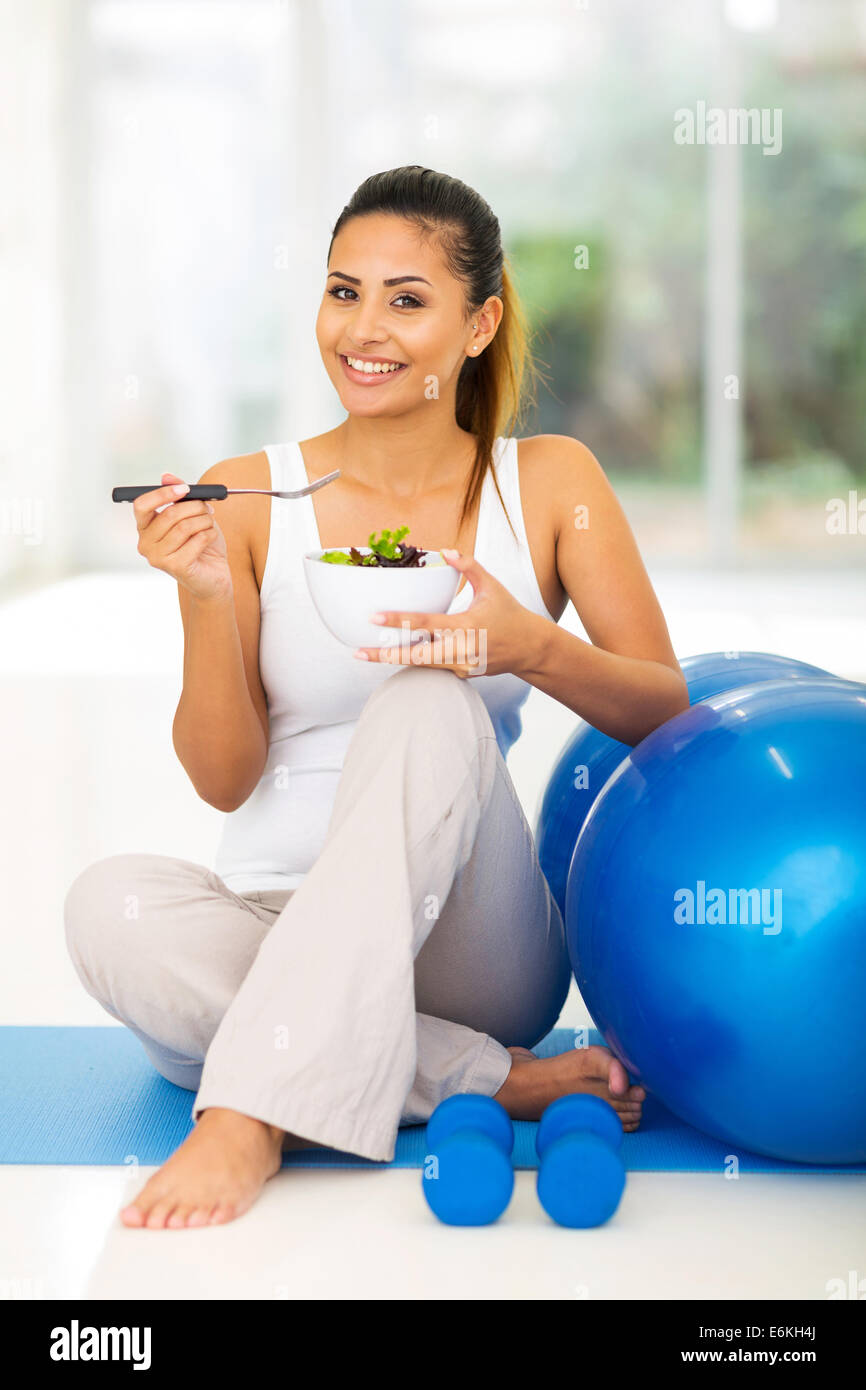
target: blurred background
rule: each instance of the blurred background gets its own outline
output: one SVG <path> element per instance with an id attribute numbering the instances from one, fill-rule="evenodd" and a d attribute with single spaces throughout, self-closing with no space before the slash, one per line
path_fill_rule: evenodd
<path id="1" fill-rule="evenodd" d="M 5 726 L 1 833 L 7 912 L 25 956 L 0 987 L 3 1022 L 106 1022 L 104 1013 L 84 995 L 61 949 L 63 893 L 89 861 L 122 850 L 149 850 L 211 863 L 222 815 L 200 802 L 171 749 L 171 723 L 181 687 L 182 637 L 175 586 L 138 556 L 132 511 L 109 502 L 113 484 L 156 481 L 164 468 L 192 480 L 218 459 L 328 430 L 342 418 L 313 336 L 331 227 L 357 184 L 371 172 L 410 162 L 446 170 L 478 188 L 496 212 L 547 380 L 520 433 L 565 432 L 589 445 L 607 471 L 632 522 L 680 657 L 713 650 L 772 650 L 866 681 L 866 0 L 472 0 L 33 0 L 0 6 L 2 230 L 0 376 L 0 658 Z M 574 715 L 535 691 L 509 765 L 530 820 Z M 748 139 L 710 143 L 703 112 L 749 110 Z"/>

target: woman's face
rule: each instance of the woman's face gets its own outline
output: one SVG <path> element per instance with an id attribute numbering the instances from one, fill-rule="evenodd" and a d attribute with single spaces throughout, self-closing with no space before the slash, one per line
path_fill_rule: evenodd
<path id="1" fill-rule="evenodd" d="M 435 238 L 422 239 L 415 225 L 395 215 L 375 214 L 351 219 L 334 239 L 316 331 L 323 362 L 347 412 L 356 415 L 400 415 L 431 401 L 455 395 L 457 378 L 474 341 L 484 339 L 473 331 L 472 322 L 482 327 L 479 317 L 467 315 L 464 286 L 449 271 Z"/>

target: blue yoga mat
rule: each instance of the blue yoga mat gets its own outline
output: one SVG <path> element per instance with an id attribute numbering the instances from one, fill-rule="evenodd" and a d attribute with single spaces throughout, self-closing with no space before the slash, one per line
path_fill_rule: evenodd
<path id="1" fill-rule="evenodd" d="M 48 1165 L 158 1165 L 167 1159 L 191 1130 L 192 1092 L 171 1084 L 154 1070 L 136 1037 L 124 1027 L 4 1027 L 0 1029 L 0 1163 Z M 737 1151 L 678 1120 L 653 1097 L 646 1098 L 640 1131 L 623 1136 L 623 1156 L 628 1171 L 722 1171 L 735 1152 L 742 1172 L 866 1172 L 866 1164 L 833 1167 L 797 1164 Z M 426 1152 L 426 1126 L 401 1128 L 392 1164 L 382 1164 L 330 1149 L 304 1150 L 285 1155 L 284 1166 L 317 1167 L 379 1167 L 422 1168 Z M 515 1167 L 536 1169 L 535 1123 L 516 1121 Z M 533 1050 L 546 1057 L 574 1046 L 574 1031 L 558 1028 Z M 602 1042 L 599 1034 L 591 1029 L 586 1042 Z"/>

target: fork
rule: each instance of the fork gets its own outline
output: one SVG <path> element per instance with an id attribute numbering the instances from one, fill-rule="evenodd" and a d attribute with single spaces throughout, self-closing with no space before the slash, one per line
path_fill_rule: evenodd
<path id="1" fill-rule="evenodd" d="M 192 484 L 180 500 L 223 500 L 229 495 L 244 493 L 254 493 L 288 500 L 303 498 L 338 478 L 341 473 L 338 469 L 297 490 L 231 489 L 222 484 Z M 162 484 L 116 486 L 112 491 L 112 501 L 117 502 L 131 502 L 143 494 L 161 488 Z"/>

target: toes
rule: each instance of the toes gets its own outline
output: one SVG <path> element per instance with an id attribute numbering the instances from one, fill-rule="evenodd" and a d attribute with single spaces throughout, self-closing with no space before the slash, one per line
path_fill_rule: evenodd
<path id="1" fill-rule="evenodd" d="M 216 1224 L 223 1224 L 233 1219 L 235 1215 L 235 1209 L 233 1204 L 221 1202 L 214 1207 L 209 1216 L 207 1224 L 211 1225 Z"/>
<path id="2" fill-rule="evenodd" d="M 632 1132 L 638 1128 L 642 1115 L 642 1107 L 640 1102 L 625 1102 L 614 1099 L 611 1103 L 618 1116 L 625 1132 Z"/>
<path id="3" fill-rule="evenodd" d="M 628 1076 L 621 1062 L 616 1057 L 611 1057 L 610 1067 L 608 1075 L 608 1084 L 611 1094 L 619 1098 L 624 1098 L 629 1091 L 629 1081 Z"/>
<path id="4" fill-rule="evenodd" d="M 188 1206 L 177 1206 L 172 1212 L 165 1223 L 167 1227 L 175 1229 L 184 1227 L 189 1224 L 188 1219 L 192 1209 Z"/>
<path id="5" fill-rule="evenodd" d="M 174 1199 L 165 1199 L 156 1202 L 148 1214 L 144 1223 L 148 1229 L 163 1229 L 166 1225 L 167 1219 L 174 1210 L 177 1204 Z"/>
<path id="6" fill-rule="evenodd" d="M 587 1048 L 585 1054 L 588 1064 L 587 1069 L 590 1075 L 602 1082 L 605 1100 L 612 1096 L 620 1100 L 629 1096 L 632 1089 L 626 1069 L 616 1056 L 605 1046 L 594 1044 Z"/>
<path id="7" fill-rule="evenodd" d="M 120 1218 L 124 1225 L 139 1228 L 145 1226 L 149 1215 L 159 1194 L 154 1184 L 155 1179 L 151 1179 L 139 1192 L 134 1200 L 121 1210 Z"/>
<path id="8" fill-rule="evenodd" d="M 210 1207 L 198 1207 L 192 1209 L 189 1213 L 186 1224 L 189 1228 L 206 1226 L 208 1224 L 211 1213 L 213 1209 Z"/>
<path id="9" fill-rule="evenodd" d="M 165 1223 L 166 1227 L 175 1229 L 207 1226 L 213 1207 L 211 1206 L 197 1207 L 187 1204 L 175 1207 Z"/>
<path id="10" fill-rule="evenodd" d="M 123 1224 L 129 1227 L 143 1227 L 145 1219 L 145 1212 L 137 1204 L 133 1203 L 122 1209 L 120 1213 L 120 1218 Z"/>
<path id="11" fill-rule="evenodd" d="M 610 1104 L 618 1113 L 634 1103 L 631 1099 L 626 1096 L 613 1094 L 611 1088 L 609 1079 L 603 1079 L 586 1082 L 583 1089 Z"/>

